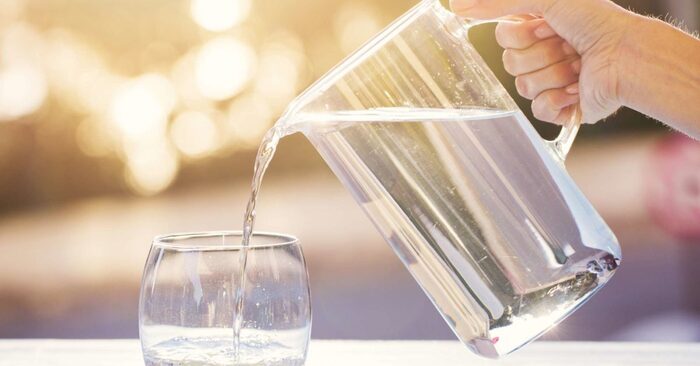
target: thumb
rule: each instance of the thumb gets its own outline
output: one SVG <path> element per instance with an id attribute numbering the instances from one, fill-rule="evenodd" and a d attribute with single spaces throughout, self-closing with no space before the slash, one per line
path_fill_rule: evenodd
<path id="1" fill-rule="evenodd" d="M 463 17 L 481 19 L 493 19 L 509 15 L 526 14 L 530 14 L 543 15 L 544 11 L 556 0 L 450 0 L 450 6 L 453 12 Z"/>

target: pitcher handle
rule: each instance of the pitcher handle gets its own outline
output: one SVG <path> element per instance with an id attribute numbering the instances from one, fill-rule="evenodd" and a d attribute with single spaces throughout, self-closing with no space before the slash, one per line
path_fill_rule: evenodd
<path id="1" fill-rule="evenodd" d="M 580 107 L 579 105 L 574 105 L 574 109 L 571 117 L 567 124 L 563 125 L 559 134 L 554 140 L 545 140 L 546 145 L 550 148 L 552 152 L 560 162 L 564 163 L 579 130 L 581 125 L 582 117 Z"/>
<path id="2" fill-rule="evenodd" d="M 545 140 L 545 144 L 550 150 L 550 151 L 559 162 L 564 163 L 579 130 L 582 119 L 582 114 L 579 105 L 575 105 L 571 118 L 567 123 L 563 125 L 560 132 L 556 138 L 552 140 Z M 484 20 L 470 19 L 462 18 L 465 30 L 468 33 L 469 28 L 477 25 L 489 23 L 509 22 L 513 23 L 521 21 L 523 20 L 521 18 L 508 16 L 495 19 Z"/>

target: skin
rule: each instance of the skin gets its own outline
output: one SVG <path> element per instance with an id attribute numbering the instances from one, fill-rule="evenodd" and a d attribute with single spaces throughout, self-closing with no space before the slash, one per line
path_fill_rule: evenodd
<path id="1" fill-rule="evenodd" d="M 506 70 L 516 77 L 516 86 L 519 93 L 532 101 L 533 114 L 539 119 L 560 124 L 568 123 L 577 109 L 581 111 L 583 123 L 594 123 L 610 115 L 622 106 L 627 106 L 659 120 L 695 138 L 700 140 L 700 40 L 662 21 L 636 14 L 620 7 L 608 0 L 451 0 L 451 7 L 455 13 L 466 18 L 493 19 L 509 16 L 518 16 L 522 21 L 514 23 L 499 22 L 496 32 L 497 41 L 504 49 L 503 60 Z"/>

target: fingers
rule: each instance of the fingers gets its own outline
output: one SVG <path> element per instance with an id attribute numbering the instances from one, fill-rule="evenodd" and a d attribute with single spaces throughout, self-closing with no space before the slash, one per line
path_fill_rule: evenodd
<path id="1" fill-rule="evenodd" d="M 509 48 L 504 51 L 503 56 L 503 63 L 506 71 L 515 76 L 533 72 L 573 57 L 577 53 L 569 44 L 559 37 L 553 37 L 536 43 L 530 47 L 522 50 Z"/>
<path id="2" fill-rule="evenodd" d="M 554 0 L 450 0 L 451 9 L 457 14 L 464 17 L 482 19 L 493 19 L 507 15 L 520 14 L 542 14 Z"/>
<path id="3" fill-rule="evenodd" d="M 532 111 L 534 116 L 538 119 L 543 121 L 561 124 L 566 124 L 572 117 L 577 103 L 579 103 L 580 97 L 578 93 L 578 88 L 577 84 L 573 84 L 565 88 L 553 89 L 544 91 L 535 98 L 532 103 Z M 575 89 L 574 93 L 570 92 Z"/>
<path id="4" fill-rule="evenodd" d="M 502 22 L 498 23 L 495 33 L 497 42 L 504 48 L 511 49 L 525 49 L 544 39 L 554 36 L 554 32 L 544 20 L 540 18 L 518 22 Z"/>
<path id="5" fill-rule="evenodd" d="M 515 82 L 519 94 L 528 99 L 533 99 L 544 91 L 551 89 L 563 88 L 578 81 L 578 77 L 581 67 L 581 62 L 579 58 L 572 60 L 566 60 L 549 66 L 543 69 L 517 76 Z"/>
<path id="6" fill-rule="evenodd" d="M 544 121 L 556 123 L 566 123 L 572 117 L 575 110 L 572 106 L 579 103 L 578 80 L 581 69 L 581 61 L 575 49 L 567 42 L 556 34 L 552 29 L 543 19 L 534 17 L 517 23 L 499 23 L 496 29 L 496 36 L 498 43 L 506 49 L 503 55 L 503 62 L 505 70 L 516 77 L 516 88 L 522 96 L 533 100 L 532 109 L 536 118 Z"/>

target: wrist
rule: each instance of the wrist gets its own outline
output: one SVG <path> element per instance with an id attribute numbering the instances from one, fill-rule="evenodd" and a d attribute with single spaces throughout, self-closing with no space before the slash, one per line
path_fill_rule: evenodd
<path id="1" fill-rule="evenodd" d="M 629 12 L 627 21 L 623 23 L 625 28 L 618 50 L 618 55 L 615 66 L 616 72 L 617 97 L 620 104 L 627 106 L 633 106 L 637 104 L 637 100 L 641 89 L 645 85 L 645 81 L 649 75 L 648 57 L 655 49 L 654 44 L 650 40 L 661 22 L 655 19 Z"/>
<path id="2" fill-rule="evenodd" d="M 618 101 L 622 104 L 663 122 L 690 135 L 700 138 L 700 124 L 696 118 L 700 113 L 700 106 L 697 102 L 700 95 L 700 65 L 697 61 L 700 57 L 700 41 L 688 34 L 658 19 L 637 16 L 636 20 L 627 27 L 627 33 L 620 45 L 618 53 L 619 57 L 616 68 L 618 88 Z"/>

